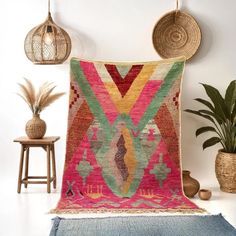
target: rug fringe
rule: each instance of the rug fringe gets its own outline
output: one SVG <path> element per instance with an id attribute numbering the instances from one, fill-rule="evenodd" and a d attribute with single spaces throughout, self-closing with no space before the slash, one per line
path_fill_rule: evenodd
<path id="1" fill-rule="evenodd" d="M 186 214 L 203 213 L 207 213 L 207 211 L 206 210 L 202 208 L 196 209 L 107 209 L 103 208 L 105 209 L 53 209 L 49 211 L 49 214 L 71 214 L 90 213 L 132 213 L 130 214 L 139 213 L 162 213 L 160 212 L 167 213 L 182 213 Z"/>

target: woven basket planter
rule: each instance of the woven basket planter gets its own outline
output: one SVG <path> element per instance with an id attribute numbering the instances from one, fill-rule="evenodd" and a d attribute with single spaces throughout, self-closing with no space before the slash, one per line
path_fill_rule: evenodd
<path id="1" fill-rule="evenodd" d="M 223 150 L 219 150 L 216 159 L 215 164 L 215 168 L 216 176 L 220 185 L 220 189 L 225 192 L 234 193 L 236 193 L 236 153 L 226 153 L 221 151 Z"/>
<path id="2" fill-rule="evenodd" d="M 41 119 L 40 119 L 39 115 L 34 115 L 32 119 L 27 122 L 26 125 L 25 129 L 27 136 L 31 139 L 42 139 L 46 132 L 46 122 Z"/>

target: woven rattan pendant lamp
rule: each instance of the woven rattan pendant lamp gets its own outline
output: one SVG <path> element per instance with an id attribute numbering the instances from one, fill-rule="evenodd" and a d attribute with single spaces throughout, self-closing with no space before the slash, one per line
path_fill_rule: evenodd
<path id="1" fill-rule="evenodd" d="M 27 57 L 35 64 L 60 64 L 64 62 L 69 56 L 71 51 L 71 40 L 67 32 L 55 24 L 51 16 L 50 9 L 50 0 L 48 0 L 48 16 L 45 22 L 33 28 L 27 35 L 25 39 L 24 46 L 25 52 Z"/>

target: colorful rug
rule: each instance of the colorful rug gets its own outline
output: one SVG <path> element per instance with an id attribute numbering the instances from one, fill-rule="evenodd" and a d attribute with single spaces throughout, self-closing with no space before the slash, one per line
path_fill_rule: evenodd
<path id="1" fill-rule="evenodd" d="M 143 216 L 100 218 L 63 219 L 58 217 L 54 219 L 53 226 L 50 233 L 50 236 L 78 236 L 76 235 L 85 236 L 91 235 L 102 236 L 146 236 L 144 235 L 153 236 L 223 236 L 236 236 L 236 229 L 225 220 L 222 215 L 211 215 L 201 216 L 197 215 L 191 216 L 183 215 L 181 216 Z"/>
<path id="2" fill-rule="evenodd" d="M 187 199 L 182 193 L 179 138 L 180 133 L 179 116 L 179 100 L 181 80 L 185 61 L 181 58 L 164 60 L 155 62 L 139 63 L 117 63 L 84 61 L 73 58 L 71 62 L 71 79 L 69 113 L 66 156 L 61 197 L 57 207 L 53 212 L 58 213 L 62 212 L 75 213 L 83 211 L 123 211 L 127 212 L 162 211 L 201 211 L 198 207 Z"/>

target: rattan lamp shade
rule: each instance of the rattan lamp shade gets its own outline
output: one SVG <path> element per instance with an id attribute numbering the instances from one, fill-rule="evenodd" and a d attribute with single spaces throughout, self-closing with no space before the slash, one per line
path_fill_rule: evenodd
<path id="1" fill-rule="evenodd" d="M 69 56 L 71 51 L 71 40 L 67 32 L 55 24 L 51 16 L 50 9 L 48 12 L 48 16 L 45 22 L 33 28 L 27 35 L 25 39 L 24 45 L 25 53 L 29 60 L 31 60 L 35 64 L 60 64 L 64 62 Z M 50 1 L 49 3 L 49 10 L 50 8 Z"/>

